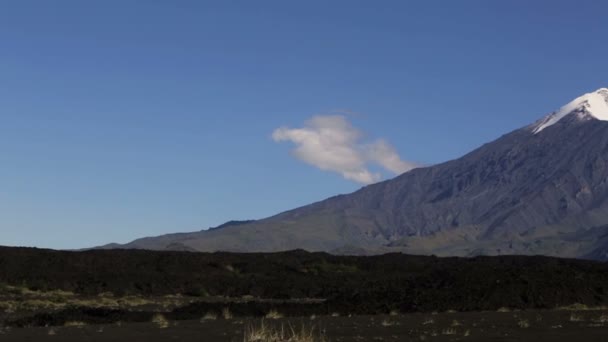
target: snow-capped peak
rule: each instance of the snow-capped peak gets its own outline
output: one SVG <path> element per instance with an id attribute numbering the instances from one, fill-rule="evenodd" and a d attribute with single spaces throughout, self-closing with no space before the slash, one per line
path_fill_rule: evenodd
<path id="1" fill-rule="evenodd" d="M 604 121 L 608 121 L 608 88 L 602 88 L 594 92 L 589 93 L 579 97 L 543 119 L 533 128 L 533 133 L 536 134 L 548 127 L 553 125 L 570 114 L 577 114 L 580 118 L 589 117 Z"/>

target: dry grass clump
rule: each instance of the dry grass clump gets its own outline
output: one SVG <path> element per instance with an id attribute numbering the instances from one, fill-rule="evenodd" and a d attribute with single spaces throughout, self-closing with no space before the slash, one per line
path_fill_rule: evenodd
<path id="1" fill-rule="evenodd" d="M 384 319 L 381 323 L 382 326 L 384 327 L 388 327 L 396 325 L 398 325 L 398 323 L 387 319 Z"/>
<path id="2" fill-rule="evenodd" d="M 160 329 L 164 329 L 169 327 L 169 322 L 163 314 L 158 313 L 154 315 L 151 322 L 157 324 Z"/>
<path id="3" fill-rule="evenodd" d="M 219 317 L 218 316 L 215 312 L 209 311 L 201 318 L 201 322 L 207 321 L 210 320 L 215 320 Z"/>
<path id="4" fill-rule="evenodd" d="M 74 297 L 75 295 L 73 292 L 61 290 L 50 290 L 46 291 L 32 290 L 27 287 L 23 286 L 16 286 L 1 284 L 0 287 L 0 294 L 8 295 L 32 297 L 41 298 L 47 298 L 53 300 L 59 300 Z"/>
<path id="5" fill-rule="evenodd" d="M 425 325 L 427 325 L 435 323 L 434 319 L 430 318 L 424 321 L 423 322 L 422 324 Z"/>
<path id="6" fill-rule="evenodd" d="M 278 311 L 273 309 L 265 315 L 265 318 L 270 319 L 278 319 L 283 318 L 283 315 L 278 312 Z"/>
<path id="7" fill-rule="evenodd" d="M 601 324 L 608 323 L 608 315 L 606 314 L 602 314 L 600 317 L 594 320 L 593 321 L 597 323 L 603 323 Z"/>
<path id="8" fill-rule="evenodd" d="M 68 321 L 64 323 L 64 327 L 79 327 L 86 326 L 87 324 L 87 323 L 80 321 Z"/>
<path id="9" fill-rule="evenodd" d="M 497 312 L 504 313 L 511 312 L 511 309 L 510 309 L 506 307 L 502 307 L 498 309 Z"/>
<path id="10" fill-rule="evenodd" d="M 581 314 L 575 313 L 574 312 L 570 314 L 570 321 L 573 322 L 580 322 L 584 321 L 584 317 Z"/>
<path id="11" fill-rule="evenodd" d="M 117 303 L 121 306 L 133 307 L 146 305 L 149 304 L 153 304 L 154 302 L 148 299 L 136 296 L 125 296 L 127 297 L 122 297 L 118 299 L 117 298 Z"/>
<path id="12" fill-rule="evenodd" d="M 457 333 L 456 329 L 452 328 L 447 328 L 442 331 L 442 335 L 456 335 Z"/>
<path id="13" fill-rule="evenodd" d="M 259 326 L 246 326 L 243 338 L 243 342 L 329 342 L 324 335 L 320 333 L 316 333 L 313 327 L 308 327 L 302 326 L 301 329 L 297 330 L 290 326 L 286 328 L 282 325 L 279 327 L 273 327 L 268 325 L 262 320 Z"/>
<path id="14" fill-rule="evenodd" d="M 227 307 L 222 310 L 222 317 L 227 320 L 232 319 L 233 317 L 233 316 L 229 308 L 228 309 Z"/>
<path id="15" fill-rule="evenodd" d="M 604 306 L 591 307 L 584 304 L 578 303 L 576 303 L 571 305 L 559 307 L 558 306 L 557 310 L 574 311 L 584 311 L 603 310 L 607 310 L 608 308 L 608 307 Z"/>
<path id="16" fill-rule="evenodd" d="M 525 319 L 522 319 L 518 321 L 518 326 L 521 328 L 529 328 L 530 326 L 530 325 L 529 321 Z"/>
<path id="17" fill-rule="evenodd" d="M 0 302 L 0 311 L 4 311 L 6 313 L 13 313 L 15 312 L 18 305 L 17 304 L 15 301 L 4 301 Z"/>
<path id="18" fill-rule="evenodd" d="M 72 306 L 92 308 L 103 308 L 136 307 L 144 305 L 155 304 L 155 302 L 149 299 L 145 299 L 141 297 L 131 296 L 119 298 L 115 297 L 108 293 L 100 294 L 94 297 L 79 297 L 70 292 L 58 290 L 43 292 L 19 288 L 19 294 L 12 294 L 10 299 L 6 300 L 0 301 L 0 311 L 4 311 L 10 313 L 17 311 L 30 311 L 49 310 L 54 311 L 63 309 Z"/>

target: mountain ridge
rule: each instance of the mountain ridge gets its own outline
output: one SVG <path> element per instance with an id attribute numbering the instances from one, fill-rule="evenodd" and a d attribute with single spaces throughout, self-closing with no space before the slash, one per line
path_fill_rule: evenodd
<path id="1" fill-rule="evenodd" d="M 394 252 L 463 256 L 513 254 L 536 254 L 588 258 L 604 258 L 607 253 L 608 193 L 608 122 L 586 115 L 594 111 L 588 107 L 590 94 L 608 97 L 608 89 L 603 89 L 584 95 L 534 123 L 506 134 L 456 159 L 435 165 L 413 169 L 392 179 L 364 187 L 350 194 L 336 196 L 260 220 L 238 225 L 230 225 L 219 229 L 136 240 L 119 248 L 169 249 L 170 244 L 180 243 L 186 248 L 199 251 L 269 252 L 301 248 L 312 251 L 322 251 L 346 254 L 371 254 Z M 570 113 L 562 114 L 563 108 L 571 108 Z M 556 116 L 560 118 L 547 125 Z"/>

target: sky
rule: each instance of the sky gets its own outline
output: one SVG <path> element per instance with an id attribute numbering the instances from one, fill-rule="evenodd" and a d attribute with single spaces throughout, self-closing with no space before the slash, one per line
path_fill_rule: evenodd
<path id="1" fill-rule="evenodd" d="M 229 220 L 262 218 L 338 194 L 352 192 L 363 186 L 414 168 L 454 159 L 491 140 L 531 123 L 582 94 L 608 86 L 607 2 L 598 0 L 425 1 L 157 1 L 153 0 L 55 1 L 8 0 L 0 2 L 0 245 L 73 249 L 173 232 L 197 231 Z"/>

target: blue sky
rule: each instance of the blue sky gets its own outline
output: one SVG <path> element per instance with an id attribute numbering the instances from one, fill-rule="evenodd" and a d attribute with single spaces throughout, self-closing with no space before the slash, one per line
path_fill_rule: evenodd
<path id="1" fill-rule="evenodd" d="M 608 24 L 605 19 L 608 3 L 601 1 L 246 1 L 43 1 L 13 0 L 0 3 L 0 244 L 61 248 L 77 248 L 171 232 L 200 230 L 233 219 L 260 218 L 340 193 L 348 193 L 362 186 L 337 172 L 322 170 L 299 159 L 290 140 L 276 142 L 273 137 L 274 130 L 308 128 L 312 116 L 338 113 L 361 134 L 364 145 L 383 138 L 405 162 L 431 164 L 453 159 L 507 132 L 530 123 L 581 94 L 608 85 L 606 65 Z M 393 173 L 373 165 L 370 170 L 387 179 Z"/>

